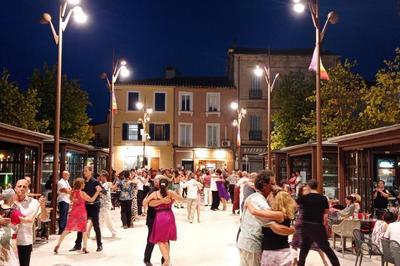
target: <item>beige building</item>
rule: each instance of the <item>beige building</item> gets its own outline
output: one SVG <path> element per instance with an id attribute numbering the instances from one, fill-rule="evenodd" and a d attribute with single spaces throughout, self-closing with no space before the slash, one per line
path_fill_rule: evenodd
<path id="1" fill-rule="evenodd" d="M 117 172 L 124 170 L 142 166 L 143 158 L 147 159 L 146 167 L 155 169 L 172 167 L 173 149 L 172 147 L 174 130 L 173 125 L 174 99 L 172 87 L 166 86 L 149 85 L 136 81 L 128 84 L 116 84 L 115 91 L 118 111 L 115 115 L 114 134 L 114 142 L 113 146 L 114 154 L 113 158 L 114 162 L 113 164 Z M 143 134 L 143 125 L 138 121 L 143 118 L 145 109 L 152 109 L 150 120 L 146 125 L 146 129 L 147 139 Z M 137 102 L 141 102 L 144 107 L 141 111 L 137 107 Z M 146 139 L 146 141 L 141 140 Z"/>
<path id="2" fill-rule="evenodd" d="M 309 72 L 308 69 L 313 51 L 312 49 L 289 49 L 275 50 L 244 48 L 235 48 L 228 51 L 228 75 L 233 84 L 238 90 L 239 106 L 247 109 L 247 117 L 242 121 L 241 130 L 241 136 L 242 144 L 241 148 L 242 160 L 242 169 L 246 169 L 249 171 L 256 171 L 264 168 L 263 157 L 261 154 L 265 153 L 267 149 L 267 85 L 264 78 L 255 76 L 253 70 L 261 62 L 267 65 L 270 61 L 271 75 L 273 78 L 277 72 L 283 75 L 292 72 L 304 72 L 313 75 L 313 72 Z M 322 60 L 325 67 L 328 68 L 336 65 L 340 58 L 338 55 L 330 53 L 323 53 Z"/>
<path id="3" fill-rule="evenodd" d="M 174 95 L 175 99 L 174 120 L 174 166 L 179 168 L 183 167 L 186 169 L 224 169 L 233 170 L 234 165 L 233 140 L 235 137 L 235 129 L 232 124 L 236 114 L 230 107 L 231 103 L 237 100 L 237 90 L 231 84 L 226 77 L 206 77 L 186 78 L 174 78 L 173 81 L 176 86 Z"/>

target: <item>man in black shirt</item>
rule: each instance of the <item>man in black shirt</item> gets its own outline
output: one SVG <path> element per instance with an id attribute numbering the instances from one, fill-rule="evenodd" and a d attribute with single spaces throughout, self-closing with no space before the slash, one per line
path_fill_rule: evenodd
<path id="1" fill-rule="evenodd" d="M 376 188 L 373 192 L 373 201 L 375 216 L 379 219 L 380 219 L 385 209 L 387 209 L 388 205 L 388 198 L 390 197 L 390 193 L 385 189 L 385 183 L 383 180 L 379 180 L 378 184 Z"/>
<path id="2" fill-rule="evenodd" d="M 308 180 L 307 185 L 311 191 L 310 193 L 301 197 L 297 200 L 299 205 L 302 205 L 303 209 L 303 224 L 301 230 L 301 236 L 302 240 L 298 266 L 304 266 L 306 258 L 313 242 L 316 242 L 319 247 L 327 256 L 333 266 L 339 266 L 340 264 L 338 259 L 334 252 L 331 248 L 329 244 L 327 235 L 324 224 L 329 211 L 329 205 L 326 197 L 317 192 L 318 182 L 315 180 Z"/>
<path id="3" fill-rule="evenodd" d="M 86 206 L 87 214 L 88 219 L 91 219 L 96 236 L 97 246 L 97 252 L 102 251 L 103 247 L 102 246 L 101 238 L 101 234 L 99 222 L 99 218 L 100 204 L 99 197 L 97 197 L 93 203 L 86 202 Z M 98 181 L 92 177 L 92 166 L 85 166 L 83 174 L 85 181 L 85 186 L 83 190 L 91 198 L 96 192 L 96 187 L 102 185 Z M 82 233 L 78 231 L 76 240 L 75 245 L 70 251 L 75 251 L 81 249 L 82 239 Z M 102 193 L 106 193 L 103 189 Z"/>
<path id="4" fill-rule="evenodd" d="M 164 176 L 160 175 L 157 175 L 154 179 L 154 185 L 150 190 L 147 197 L 144 199 L 143 204 L 145 207 L 148 205 L 146 221 L 146 224 L 148 228 L 147 244 L 146 245 L 144 256 L 144 263 L 149 266 L 151 266 L 151 256 L 154 248 L 154 244 L 148 241 L 151 235 L 154 222 L 156 214 L 155 206 L 157 206 L 161 204 L 167 204 L 171 203 L 169 198 L 158 200 L 153 200 L 151 206 L 150 206 L 148 201 L 147 200 L 148 196 L 149 196 L 154 192 L 159 190 L 159 183 L 160 179 Z M 164 263 L 164 259 L 162 257 L 161 263 L 163 264 Z"/>

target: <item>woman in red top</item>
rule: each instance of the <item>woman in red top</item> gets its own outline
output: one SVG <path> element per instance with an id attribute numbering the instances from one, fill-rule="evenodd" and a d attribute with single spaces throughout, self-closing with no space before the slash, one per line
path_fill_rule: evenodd
<path id="1" fill-rule="evenodd" d="M 57 244 L 54 249 L 54 253 L 57 254 L 61 243 L 67 234 L 68 234 L 72 231 L 81 232 L 83 233 L 83 253 L 88 253 L 87 248 L 87 215 L 86 211 L 85 202 L 93 202 L 97 197 L 102 189 L 100 186 L 96 187 L 96 193 L 91 197 L 81 190 L 85 187 L 85 182 L 83 178 L 77 178 L 74 182 L 73 186 L 73 190 L 71 196 L 72 208 L 68 216 L 67 224 L 65 229 L 59 239 Z"/>

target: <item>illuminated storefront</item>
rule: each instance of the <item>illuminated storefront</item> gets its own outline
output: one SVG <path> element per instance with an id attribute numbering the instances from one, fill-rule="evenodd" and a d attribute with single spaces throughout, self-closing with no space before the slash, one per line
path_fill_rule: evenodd
<path id="1" fill-rule="evenodd" d="M 189 170 L 206 170 L 226 169 L 229 171 L 233 170 L 234 162 L 232 150 L 228 149 L 220 149 L 198 148 L 192 149 L 175 149 L 175 162 L 177 168 L 183 168 Z"/>

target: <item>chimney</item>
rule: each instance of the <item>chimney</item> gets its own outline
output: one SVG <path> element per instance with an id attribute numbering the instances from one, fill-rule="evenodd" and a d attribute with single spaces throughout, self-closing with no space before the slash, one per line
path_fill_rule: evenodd
<path id="1" fill-rule="evenodd" d="M 175 67 L 173 66 L 167 66 L 165 69 L 165 78 L 168 79 L 172 79 L 177 77 L 177 72 Z"/>

